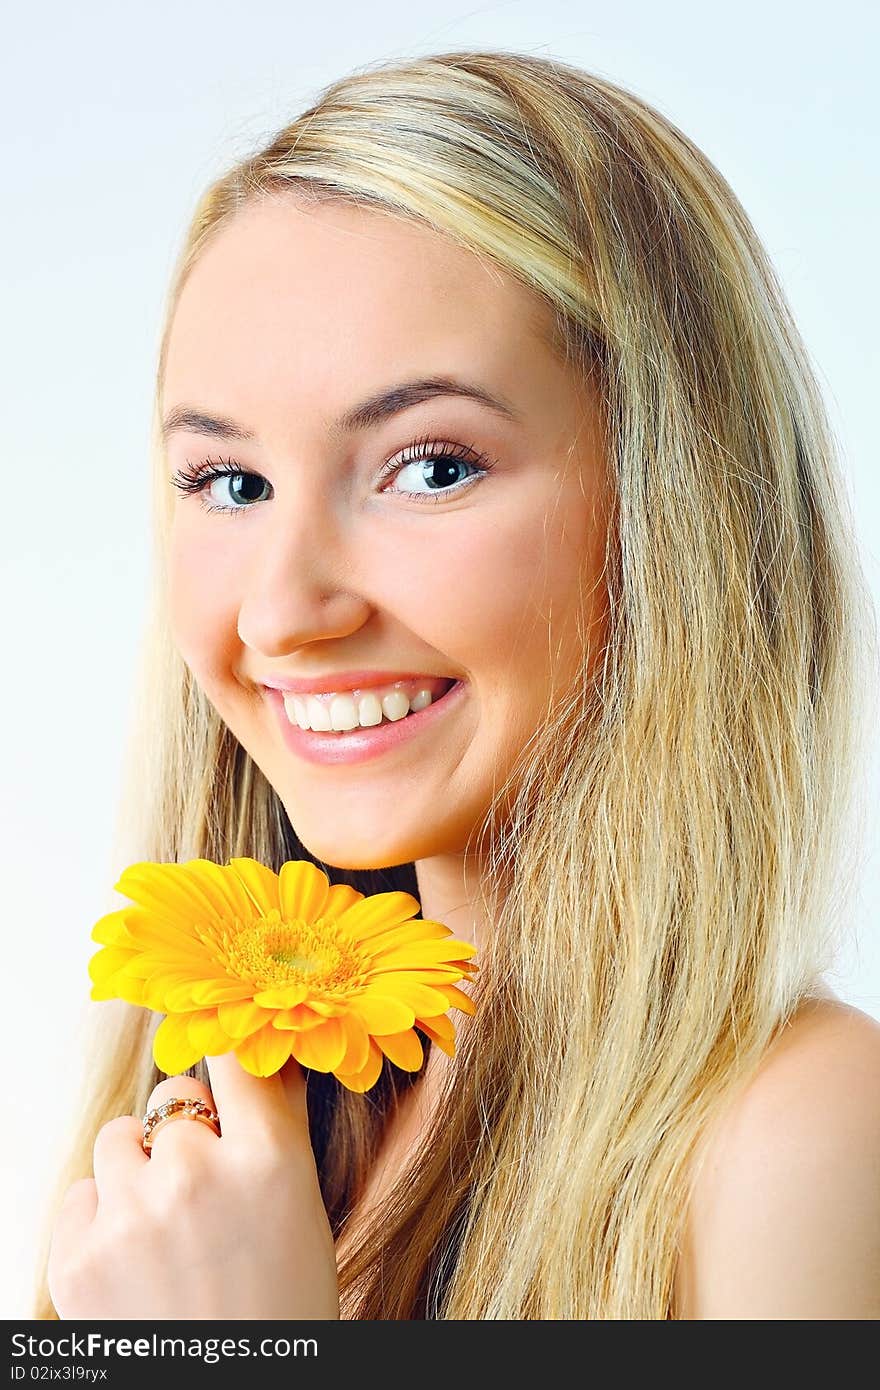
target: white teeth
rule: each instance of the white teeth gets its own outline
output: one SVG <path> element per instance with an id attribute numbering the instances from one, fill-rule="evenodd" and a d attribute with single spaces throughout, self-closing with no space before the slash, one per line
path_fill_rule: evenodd
<path id="1" fill-rule="evenodd" d="M 376 726 L 382 722 L 383 712 L 381 703 L 375 693 L 368 692 L 361 696 L 358 702 L 358 712 L 360 724 L 365 727 Z"/>
<path id="2" fill-rule="evenodd" d="M 310 728 L 309 719 L 304 698 L 287 695 L 284 699 L 284 704 L 287 715 L 291 722 L 296 722 L 301 729 L 306 730 Z"/>
<path id="3" fill-rule="evenodd" d="M 384 722 L 395 722 L 405 717 L 410 711 L 416 712 L 432 704 L 432 693 L 428 688 L 417 690 L 411 701 L 403 690 L 397 689 L 388 692 L 380 699 L 372 689 L 356 698 L 349 694 L 337 694 L 328 702 L 315 697 L 289 694 L 284 697 L 284 706 L 289 719 L 303 729 L 319 732 L 346 731 L 359 727 L 374 727 Z"/>
<path id="4" fill-rule="evenodd" d="M 351 729 L 358 726 L 358 714 L 353 697 L 349 695 L 337 695 L 332 700 L 329 707 L 330 723 L 333 730 L 342 731 Z"/>
<path id="5" fill-rule="evenodd" d="M 385 716 L 392 721 L 396 721 L 402 718 L 410 711 L 410 700 L 402 690 L 395 690 L 382 698 L 381 704 Z"/>
<path id="6" fill-rule="evenodd" d="M 310 696 L 306 698 L 305 705 L 309 728 L 320 731 L 329 731 L 332 727 L 330 711 L 327 705 Z"/>

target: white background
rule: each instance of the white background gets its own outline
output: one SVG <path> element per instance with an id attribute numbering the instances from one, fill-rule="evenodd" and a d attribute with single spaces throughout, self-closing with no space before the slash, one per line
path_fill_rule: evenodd
<path id="1" fill-rule="evenodd" d="M 63 5 L 57 1 L 9 12 L 0 57 L 4 193 L 0 232 L 3 284 L 2 334 L 3 622 L 3 1041 L 5 1102 L 0 1150 L 1 1318 L 28 1315 L 37 1218 L 71 1114 L 86 1010 L 103 1007 L 88 1001 L 89 934 L 118 872 L 109 855 L 134 667 L 145 607 L 149 557 L 148 430 L 162 296 L 194 202 L 208 181 L 299 113 L 325 83 L 367 62 L 464 47 L 510 48 L 562 58 L 628 86 L 681 126 L 717 165 L 743 202 L 779 271 L 820 377 L 839 440 L 874 594 L 880 590 L 876 433 L 877 335 L 877 6 L 846 0 L 827 6 L 746 0 L 726 9 L 680 0 L 580 0 L 476 4 L 338 0 L 331 5 L 209 2 Z M 830 982 L 844 998 L 880 1019 L 877 822 L 872 811 L 852 904 L 854 944 Z"/>

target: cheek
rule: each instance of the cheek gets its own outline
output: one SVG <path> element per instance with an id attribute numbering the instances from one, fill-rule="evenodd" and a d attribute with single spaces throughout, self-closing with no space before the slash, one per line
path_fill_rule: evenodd
<path id="1" fill-rule="evenodd" d="M 414 591 L 423 604 L 420 623 L 414 610 L 410 625 L 427 636 L 426 615 L 431 614 L 430 640 L 470 669 L 479 683 L 507 698 L 514 677 L 520 697 L 529 686 L 541 700 L 556 672 L 562 681 L 582 659 L 581 632 L 593 630 L 607 597 L 602 575 L 606 537 L 604 515 L 595 496 L 585 494 L 576 478 L 562 485 L 555 483 L 550 501 L 545 476 L 532 488 L 519 487 L 506 503 L 457 516 L 446 537 L 422 550 L 418 561 L 420 580 Z M 424 605 L 424 594 L 432 595 L 430 605 Z M 578 616 L 583 609 L 584 620 L 579 629 Z"/>
<path id="2" fill-rule="evenodd" d="M 233 575 L 224 570 L 216 545 L 208 546 L 199 536 L 196 529 L 176 517 L 171 532 L 168 565 L 168 596 L 170 629 L 175 646 L 199 683 L 208 693 L 228 682 L 230 669 L 238 649 L 236 588 Z"/>

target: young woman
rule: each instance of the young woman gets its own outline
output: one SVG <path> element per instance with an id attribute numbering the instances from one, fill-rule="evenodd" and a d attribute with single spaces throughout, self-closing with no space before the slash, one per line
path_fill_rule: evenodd
<path id="1" fill-rule="evenodd" d="M 877 654 L 873 621 L 820 393 L 771 266 L 738 200 L 707 158 L 659 113 L 618 86 L 558 62 L 507 52 L 471 52 L 377 66 L 339 81 L 267 146 L 216 182 L 199 202 L 171 288 L 156 393 L 156 597 L 131 779 L 133 818 L 120 862 L 253 857 L 272 869 L 305 858 L 366 894 L 400 888 L 478 949 L 472 1016 L 459 1012 L 454 1059 L 425 1039 L 426 1063 L 413 1075 L 385 1062 L 375 1087 L 360 1095 L 293 1061 L 272 1078 L 251 1077 L 230 1053 L 163 1080 L 150 1059 L 157 1016 L 130 1005 L 98 1004 L 104 1026 L 84 1079 L 82 1129 L 51 1216 L 37 1316 L 427 1319 L 862 1318 L 880 1314 L 880 1027 L 823 986 L 836 947 L 835 909 L 846 874 L 847 818 Z M 140 1147 L 143 1111 L 169 1095 L 198 1097 L 220 1112 L 222 1139 L 206 1124 L 166 1123 L 149 1158 Z M 330 697 L 373 695 L 384 712 L 376 731 L 316 732 Z"/>

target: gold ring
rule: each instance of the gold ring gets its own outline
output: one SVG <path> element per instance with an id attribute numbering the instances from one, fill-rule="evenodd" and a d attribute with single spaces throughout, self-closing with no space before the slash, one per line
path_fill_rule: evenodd
<path id="1" fill-rule="evenodd" d="M 221 1137 L 219 1115 L 202 1100 L 194 1097 L 181 1098 L 173 1097 L 146 1112 L 143 1118 L 143 1135 L 142 1146 L 145 1153 L 150 1154 L 156 1132 L 166 1123 L 179 1117 L 194 1119 L 208 1125 L 217 1136 Z"/>

